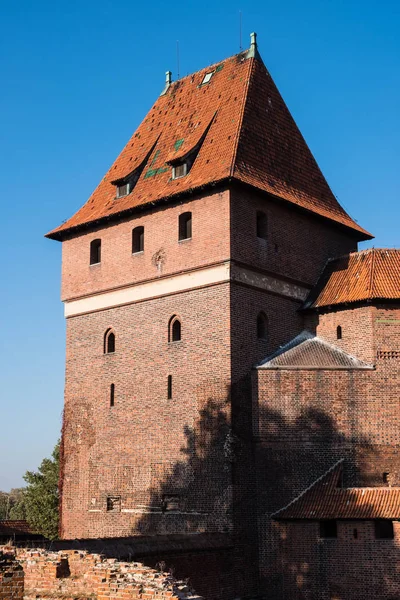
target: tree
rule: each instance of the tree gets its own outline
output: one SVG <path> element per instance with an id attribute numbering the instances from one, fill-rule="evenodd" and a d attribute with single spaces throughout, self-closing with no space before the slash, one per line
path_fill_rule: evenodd
<path id="1" fill-rule="evenodd" d="M 55 447 L 52 454 L 52 458 L 45 458 L 42 462 L 37 472 L 27 471 L 24 476 L 24 479 L 28 484 L 24 491 L 22 500 L 18 503 L 21 515 L 25 509 L 26 519 L 34 531 L 41 534 L 50 539 L 56 539 L 58 535 L 59 505 L 59 494 L 58 490 L 59 472 L 59 457 L 60 443 L 58 442 Z"/>
<path id="2" fill-rule="evenodd" d="M 10 500 L 10 504 L 9 519 L 14 520 L 26 520 L 25 494 L 25 488 L 12 488 L 9 494 Z"/>

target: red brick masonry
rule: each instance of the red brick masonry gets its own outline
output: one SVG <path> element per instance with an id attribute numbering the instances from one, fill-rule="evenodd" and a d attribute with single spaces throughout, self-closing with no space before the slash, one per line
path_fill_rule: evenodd
<path id="1" fill-rule="evenodd" d="M 18 600 L 42 597 L 55 597 L 66 600 L 84 600 L 88 598 L 100 600 L 106 599 L 121 600 L 139 599 L 148 600 L 201 600 L 185 583 L 175 580 L 170 574 L 150 568 L 136 562 L 119 562 L 115 559 L 107 559 L 101 555 L 74 550 L 55 552 L 35 549 L 29 550 L 2 546 L 0 550 L 0 600 Z"/>

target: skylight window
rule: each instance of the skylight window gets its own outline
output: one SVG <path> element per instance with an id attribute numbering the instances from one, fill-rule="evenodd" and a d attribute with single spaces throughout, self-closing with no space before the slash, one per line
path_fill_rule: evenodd
<path id="1" fill-rule="evenodd" d="M 208 74 L 207 72 L 203 79 L 202 83 L 203 84 L 201 85 L 206 84 L 210 81 L 213 74 L 213 72 L 209 72 Z"/>

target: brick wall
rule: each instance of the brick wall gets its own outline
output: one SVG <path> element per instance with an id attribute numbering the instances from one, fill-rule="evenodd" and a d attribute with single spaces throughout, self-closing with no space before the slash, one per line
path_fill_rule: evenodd
<path id="1" fill-rule="evenodd" d="M 75 550 L 56 552 L 6 548 L 8 553 L 12 552 L 15 556 L 14 560 L 9 560 L 7 565 L 3 565 L 0 559 L 0 598 L 7 600 L 31 599 L 41 597 L 55 597 L 67 600 L 85 600 L 91 598 L 100 600 L 108 598 L 126 600 L 134 599 L 153 600 L 197 600 L 201 598 L 195 594 L 188 585 L 167 573 L 147 567 L 140 563 L 119 562 L 115 559 L 107 559 L 103 556 Z"/>
<path id="2" fill-rule="evenodd" d="M 357 250 L 357 242 L 344 230 L 326 221 L 296 210 L 292 206 L 270 200 L 265 196 L 238 186 L 231 191 L 231 224 L 232 238 L 231 255 L 233 259 L 257 267 L 281 274 L 287 277 L 313 286 L 328 259 Z M 268 221 L 268 240 L 256 238 L 256 211 L 265 211 Z"/>
<path id="3" fill-rule="evenodd" d="M 229 311 L 229 285 L 217 286 L 72 318 L 67 320 L 67 350 L 64 430 L 62 532 L 64 538 L 128 536 L 137 533 L 165 533 L 197 532 L 229 529 L 230 476 L 221 451 L 229 426 L 230 415 L 228 382 L 230 374 Z M 182 514 L 166 513 L 161 510 L 162 495 L 178 494 L 182 501 Z M 168 322 L 172 314 L 179 314 L 182 324 L 182 341 L 168 343 Z M 116 333 L 116 350 L 114 354 L 103 354 L 103 335 L 110 326 Z M 107 496 L 121 496 L 121 512 L 107 512 Z M 173 398 L 167 398 L 167 376 L 172 373 Z M 110 407 L 110 384 L 115 383 L 115 405 Z"/>
<path id="4" fill-rule="evenodd" d="M 0 600 L 23 600 L 24 594 L 24 573 L 22 567 L 19 562 L 15 559 L 14 554 L 8 551 L 2 552 L 0 547 Z"/>
<path id="5" fill-rule="evenodd" d="M 97 229 L 62 242 L 62 299 L 65 300 L 134 283 L 229 259 L 229 192 L 225 191 L 191 200 L 181 202 L 177 205 L 146 212 L 121 222 Z M 192 212 L 192 239 L 178 242 L 178 215 L 188 211 Z M 132 229 L 138 226 L 144 226 L 144 253 L 132 254 Z M 101 238 L 101 264 L 89 265 L 90 241 Z"/>
<path id="6" fill-rule="evenodd" d="M 383 473 L 389 473 L 389 485 L 400 486 L 399 456 L 400 452 L 400 437 L 398 424 L 398 400 L 400 393 L 400 361 L 396 351 L 400 346 L 400 309 L 393 305 L 379 305 L 338 311 L 318 316 L 317 334 L 342 348 L 375 364 L 375 370 L 364 371 L 316 370 L 258 370 L 253 372 L 253 430 L 256 442 L 257 481 L 259 503 L 260 561 L 263 578 L 270 590 L 271 598 L 281 598 L 287 589 L 283 588 L 285 573 L 277 563 L 282 539 L 281 532 L 276 532 L 269 516 L 287 504 L 310 485 L 339 459 L 345 459 L 344 486 L 384 486 Z M 369 573 L 371 586 L 378 585 L 381 575 L 374 576 L 374 569 L 367 570 L 369 548 L 363 558 L 363 547 L 359 544 L 357 554 L 363 579 Z M 313 562 L 321 557 L 313 554 L 319 545 L 314 541 L 305 552 L 304 561 L 308 562 L 307 553 L 312 551 L 309 568 L 318 569 Z M 338 320 L 343 324 L 343 338 L 341 343 L 335 340 Z M 297 598 L 318 598 L 298 592 Z M 341 563 L 346 578 L 346 559 Z M 307 531 L 298 535 L 307 538 Z"/>
<path id="7" fill-rule="evenodd" d="M 315 522 L 291 522 L 275 524 L 280 536 L 279 555 L 277 559 L 277 568 L 282 574 L 282 584 L 285 600 L 363 600 L 375 598 L 382 600 L 393 600 L 400 597 L 400 580 L 398 570 L 400 554 L 400 522 L 394 522 L 394 540 L 375 539 L 373 521 L 338 521 L 338 539 L 320 539 L 319 534 L 319 524 Z"/>

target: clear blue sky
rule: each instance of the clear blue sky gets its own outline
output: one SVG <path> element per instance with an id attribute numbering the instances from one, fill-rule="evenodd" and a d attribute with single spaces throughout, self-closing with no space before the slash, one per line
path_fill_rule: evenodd
<path id="1" fill-rule="evenodd" d="M 182 6 L 156 0 L 140 3 L 130 0 L 23 0 L 0 2 L 0 48 L 1 82 L 0 105 L 0 179 L 2 218 L 0 244 L 1 278 L 1 337 L 0 358 L 1 380 L 0 491 L 21 485 L 24 471 L 37 468 L 43 456 L 49 455 L 59 435 L 64 387 L 64 319 L 59 297 L 60 279 L 60 243 L 43 239 L 43 234 L 71 215 L 84 202 L 160 93 L 167 68 L 176 75 L 176 39 L 180 42 L 181 74 L 185 75 L 239 51 L 239 10 L 243 11 L 243 45 L 247 48 L 249 32 L 257 30 L 260 51 L 264 60 L 330 184 L 343 206 L 377 238 L 369 245 L 384 246 L 400 245 L 399 225 L 400 89 L 400 3 L 396 0 L 283 0 L 279 3 L 262 0 L 185 2 Z"/>

